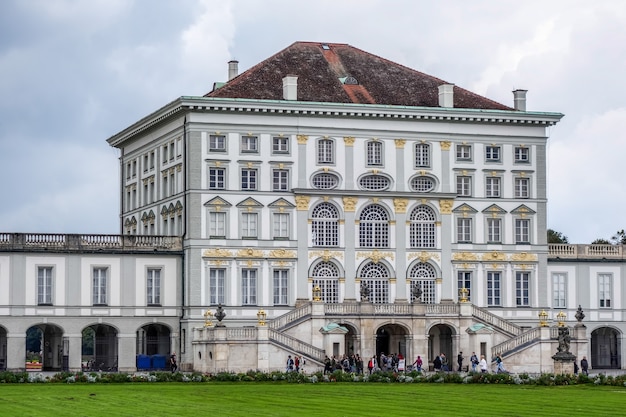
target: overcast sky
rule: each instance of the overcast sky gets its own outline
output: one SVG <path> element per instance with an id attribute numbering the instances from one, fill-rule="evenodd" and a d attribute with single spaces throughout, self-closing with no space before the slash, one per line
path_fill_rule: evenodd
<path id="1" fill-rule="evenodd" d="M 626 2 L 622 1 L 532 0 L 522 1 L 323 0 L 307 1 L 283 0 L 136 0 L 1 0 L 0 5 L 0 163 L 3 179 L 0 183 L 0 232 L 96 233 L 119 234 L 118 151 L 107 144 L 106 139 L 170 101 L 184 95 L 205 95 L 216 81 L 227 81 L 227 61 L 237 58 L 241 72 L 298 40 L 346 43 L 455 84 L 505 104 L 512 105 L 512 89 L 529 89 L 527 110 L 565 113 L 563 120 L 550 130 L 548 164 L 548 226 L 567 235 L 571 243 L 589 243 L 597 238 L 610 238 L 617 230 L 626 228 L 624 169 L 626 143 Z"/>

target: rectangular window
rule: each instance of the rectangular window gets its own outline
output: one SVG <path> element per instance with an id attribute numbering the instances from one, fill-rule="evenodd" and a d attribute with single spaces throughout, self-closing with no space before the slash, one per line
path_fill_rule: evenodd
<path id="1" fill-rule="evenodd" d="M 241 174 L 241 190 L 257 190 L 257 169 L 242 169 Z"/>
<path id="2" fill-rule="evenodd" d="M 93 305 L 107 305 L 107 277 L 108 269 L 101 267 L 97 267 L 93 269 L 92 292 L 93 290 Z"/>
<path id="3" fill-rule="evenodd" d="M 256 238 L 258 235 L 258 213 L 242 213 L 242 238 Z"/>
<path id="4" fill-rule="evenodd" d="M 162 162 L 165 163 L 168 161 L 168 145 L 164 145 L 162 148 Z"/>
<path id="5" fill-rule="evenodd" d="M 225 152 L 226 150 L 226 137 L 223 135 L 210 135 L 209 138 L 209 151 L 214 152 Z"/>
<path id="6" fill-rule="evenodd" d="M 487 302 L 488 306 L 501 306 L 501 272 L 487 272 Z"/>
<path id="7" fill-rule="evenodd" d="M 501 179 L 498 177 L 487 177 L 486 180 L 486 197 L 491 198 L 498 198 L 501 196 L 500 181 Z"/>
<path id="8" fill-rule="evenodd" d="M 147 272 L 147 305 L 161 305 L 161 269 L 155 268 L 149 268 Z"/>
<path id="9" fill-rule="evenodd" d="M 242 136 L 241 139 L 241 149 L 242 153 L 258 153 L 258 137 L 256 136 Z"/>
<path id="10" fill-rule="evenodd" d="M 144 173 L 148 172 L 149 168 L 149 155 L 147 154 L 145 154 L 143 160 L 143 171 Z"/>
<path id="11" fill-rule="evenodd" d="M 430 167 L 430 145 L 423 143 L 419 143 L 415 145 L 415 167 Z"/>
<path id="12" fill-rule="evenodd" d="M 529 152 L 529 148 L 525 147 L 515 147 L 514 150 L 514 159 L 515 163 L 529 163 L 530 161 Z"/>
<path id="13" fill-rule="evenodd" d="M 289 172 L 287 170 L 277 169 L 272 170 L 273 186 L 273 191 L 288 191 L 289 185 L 288 176 Z"/>
<path id="14" fill-rule="evenodd" d="M 242 305 L 256 305 L 257 303 L 256 299 L 257 283 L 257 269 L 242 269 L 242 280 L 241 284 L 242 296 Z"/>
<path id="15" fill-rule="evenodd" d="M 516 272 L 516 306 L 530 306 L 529 298 L 530 290 L 529 292 L 530 280 L 530 273 L 526 272 Z"/>
<path id="16" fill-rule="evenodd" d="M 515 182 L 514 186 L 515 190 L 515 197 L 518 198 L 529 198 L 529 179 L 527 178 L 515 178 Z"/>
<path id="17" fill-rule="evenodd" d="M 472 192 L 471 181 L 471 177 L 467 176 L 457 176 L 457 194 L 460 196 L 471 196 Z"/>
<path id="18" fill-rule="evenodd" d="M 224 291 L 225 285 L 225 269 L 210 269 L 209 276 L 209 292 L 210 290 L 209 303 L 212 305 L 223 304 L 225 301 Z"/>
<path id="19" fill-rule="evenodd" d="M 339 302 L 339 279 L 313 279 L 312 284 L 312 288 L 319 287 L 321 292 L 321 300 L 325 303 L 335 303 L 335 304 Z"/>
<path id="20" fill-rule="evenodd" d="M 287 137 L 282 137 L 278 136 L 280 137 L 273 137 L 272 140 L 272 153 L 275 154 L 285 154 L 289 153 L 289 138 Z"/>
<path id="21" fill-rule="evenodd" d="M 155 158 L 156 152 L 154 151 L 153 150 L 150 154 L 150 170 L 153 170 L 155 167 Z"/>
<path id="22" fill-rule="evenodd" d="M 530 219 L 515 219 L 515 242 L 518 244 L 526 244 L 530 243 Z"/>
<path id="23" fill-rule="evenodd" d="M 472 240 L 472 218 L 457 218 L 457 239 L 458 243 L 470 243 Z"/>
<path id="24" fill-rule="evenodd" d="M 366 143 L 367 162 L 366 160 L 367 166 L 382 166 L 382 152 L 383 144 L 378 141 L 370 141 Z"/>
<path id="25" fill-rule="evenodd" d="M 225 168 L 220 168 L 210 167 L 209 170 L 209 189 L 225 189 Z"/>
<path id="26" fill-rule="evenodd" d="M 317 145 L 318 143 L 318 152 L 317 156 L 318 164 L 330 164 L 334 163 L 334 141 L 327 139 L 319 139 Z"/>
<path id="27" fill-rule="evenodd" d="M 52 274 L 53 270 L 52 267 L 38 267 L 38 305 L 52 305 L 52 298 L 53 278 Z"/>
<path id="28" fill-rule="evenodd" d="M 471 301 L 471 281 L 472 273 L 469 271 L 458 271 L 458 283 L 459 297 L 462 297 L 462 292 L 460 291 L 464 288 L 466 289 L 465 296 L 467 299 Z"/>
<path id="29" fill-rule="evenodd" d="M 288 270 L 273 270 L 273 299 L 274 305 L 288 305 Z"/>
<path id="30" fill-rule="evenodd" d="M 487 218 L 487 231 L 488 243 L 501 243 L 502 240 L 501 235 L 501 219 L 497 218 Z"/>
<path id="31" fill-rule="evenodd" d="M 461 144 L 457 144 L 456 147 L 456 157 L 457 161 L 467 161 L 471 160 L 472 156 L 471 151 L 471 145 Z"/>
<path id="32" fill-rule="evenodd" d="M 598 284 L 599 306 L 601 308 L 611 308 L 612 288 L 612 278 L 611 274 L 598 274 Z"/>
<path id="33" fill-rule="evenodd" d="M 500 162 L 501 158 L 501 148 L 498 146 L 486 146 L 485 150 L 486 152 L 486 161 L 489 162 Z"/>
<path id="34" fill-rule="evenodd" d="M 226 212 L 209 212 L 209 237 L 225 237 L 226 216 Z"/>
<path id="35" fill-rule="evenodd" d="M 273 213 L 273 239 L 289 239 L 289 224 L 290 220 L 289 213 Z"/>
<path id="36" fill-rule="evenodd" d="M 566 274 L 562 273 L 553 273 L 552 278 L 553 308 L 566 308 Z"/>

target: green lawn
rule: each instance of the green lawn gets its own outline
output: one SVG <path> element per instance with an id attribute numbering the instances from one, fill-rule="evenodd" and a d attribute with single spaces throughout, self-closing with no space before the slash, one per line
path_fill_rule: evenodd
<path id="1" fill-rule="evenodd" d="M 417 415 L 438 416 L 568 416 L 619 415 L 626 402 L 626 388 L 588 385 L 548 387 L 518 385 L 440 384 L 326 383 L 320 384 L 240 383 L 186 383 L 64 384 L 3 384 L 0 388 L 0 416 L 30 417 L 47 416 L 125 416 L 230 416 L 302 416 L 413 416 Z"/>

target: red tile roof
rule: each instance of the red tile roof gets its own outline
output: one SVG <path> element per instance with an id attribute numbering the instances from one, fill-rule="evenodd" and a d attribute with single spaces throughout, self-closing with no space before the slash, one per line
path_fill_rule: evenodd
<path id="1" fill-rule="evenodd" d="M 295 42 L 295 43 L 237 76 L 223 86 L 205 95 L 211 97 L 283 100 L 283 77 L 290 75 L 298 75 L 297 100 L 301 101 L 439 107 L 438 86 L 450 83 L 385 59 L 346 44 L 307 42 Z M 503 110 L 514 110 L 509 107 L 454 85 L 454 107 L 461 108 Z M 344 84 L 341 79 L 354 76 L 358 84 Z"/>

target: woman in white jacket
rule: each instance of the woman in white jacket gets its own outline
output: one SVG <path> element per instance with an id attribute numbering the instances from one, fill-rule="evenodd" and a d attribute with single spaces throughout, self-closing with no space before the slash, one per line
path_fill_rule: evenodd
<path id="1" fill-rule="evenodd" d="M 480 368 L 482 373 L 488 373 L 488 365 L 484 355 L 481 355 L 481 358 L 479 364 Z"/>

